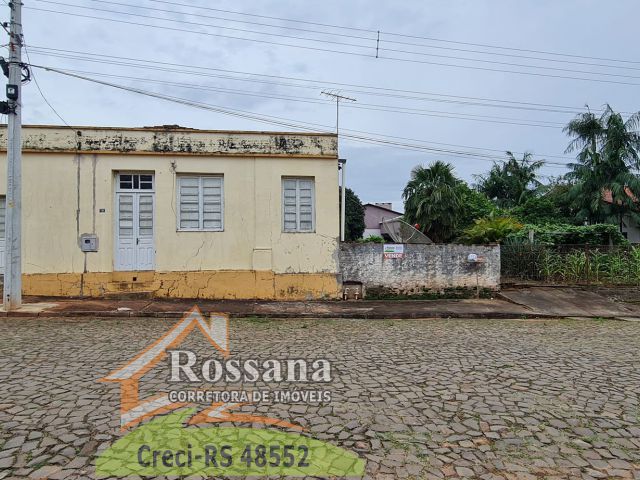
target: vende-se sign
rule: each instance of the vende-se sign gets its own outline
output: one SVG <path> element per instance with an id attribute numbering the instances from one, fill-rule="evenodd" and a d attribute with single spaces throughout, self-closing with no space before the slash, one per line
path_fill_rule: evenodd
<path id="1" fill-rule="evenodd" d="M 403 258 L 404 254 L 404 244 L 384 244 L 383 253 L 384 259 L 394 259 Z"/>

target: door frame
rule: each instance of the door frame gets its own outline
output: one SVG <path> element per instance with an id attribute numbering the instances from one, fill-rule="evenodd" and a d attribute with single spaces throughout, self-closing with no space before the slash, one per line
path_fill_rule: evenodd
<path id="1" fill-rule="evenodd" d="M 113 204 L 113 210 L 114 214 L 112 219 L 113 239 L 114 244 L 112 249 L 113 259 L 112 263 L 113 271 L 143 271 L 136 268 L 132 270 L 128 270 L 119 268 L 118 253 L 119 229 L 119 209 L 118 194 L 131 194 L 134 198 L 133 202 L 134 218 L 134 235 L 137 231 L 136 222 L 139 223 L 139 218 L 136 219 L 135 212 L 140 208 L 136 206 L 139 201 L 136 195 L 143 194 L 150 194 L 152 197 L 153 219 L 152 223 L 154 256 L 152 268 L 144 271 L 155 271 L 156 265 L 156 195 L 156 176 L 155 171 L 133 170 L 118 170 L 113 172 L 113 183 L 114 187 Z M 152 175 L 152 189 L 124 189 L 120 188 L 120 175 Z"/>

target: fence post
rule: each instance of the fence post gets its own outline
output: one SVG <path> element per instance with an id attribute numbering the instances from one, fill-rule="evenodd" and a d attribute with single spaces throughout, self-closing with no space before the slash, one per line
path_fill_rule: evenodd
<path id="1" fill-rule="evenodd" d="M 586 281 L 587 285 L 590 285 L 590 273 L 591 275 L 590 268 L 590 254 L 589 245 L 585 243 L 585 271 Z"/>

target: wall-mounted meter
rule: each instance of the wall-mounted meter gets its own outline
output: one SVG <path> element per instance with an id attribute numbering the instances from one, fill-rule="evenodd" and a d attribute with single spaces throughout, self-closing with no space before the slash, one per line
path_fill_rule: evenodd
<path id="1" fill-rule="evenodd" d="M 80 236 L 80 245 L 81 251 L 86 252 L 98 252 L 98 238 L 96 234 L 85 233 Z"/>
<path id="2" fill-rule="evenodd" d="M 6 94 L 7 98 L 14 101 L 18 99 L 19 95 L 19 88 L 17 85 L 11 84 L 7 84 L 6 87 Z"/>

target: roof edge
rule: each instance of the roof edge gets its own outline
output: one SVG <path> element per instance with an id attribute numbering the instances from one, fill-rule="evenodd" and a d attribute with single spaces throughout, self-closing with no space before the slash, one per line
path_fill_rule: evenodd
<path id="1" fill-rule="evenodd" d="M 268 135 L 286 135 L 309 136 L 316 136 L 337 137 L 337 133 L 323 132 L 301 132 L 279 131 L 249 130 L 227 130 L 205 129 L 199 129 L 187 127 L 175 127 L 167 128 L 163 126 L 137 127 L 98 126 L 71 126 L 43 124 L 29 124 L 21 126 L 26 129 L 35 128 L 41 129 L 84 130 L 104 130 L 127 131 L 158 132 L 168 132 L 196 133 L 239 134 Z M 7 128 L 7 124 L 1 124 L 0 128 Z"/>
<path id="2" fill-rule="evenodd" d="M 392 209 L 388 209 L 388 208 L 377 205 L 374 203 L 372 203 L 368 202 L 363 205 L 364 207 L 369 206 L 370 206 L 384 210 L 390 212 L 400 215 L 404 215 L 404 213 L 396 211 Z"/>

